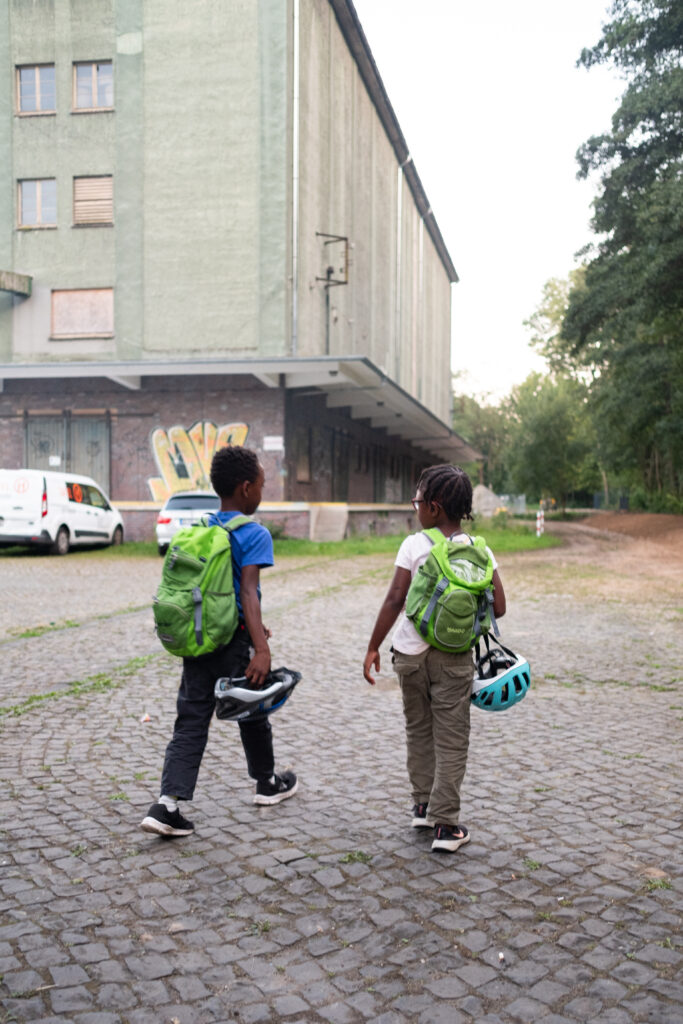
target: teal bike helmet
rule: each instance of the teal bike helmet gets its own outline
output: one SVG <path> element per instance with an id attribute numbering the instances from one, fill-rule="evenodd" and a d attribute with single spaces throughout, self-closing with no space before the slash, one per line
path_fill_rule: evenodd
<path id="1" fill-rule="evenodd" d="M 482 657 L 479 653 L 479 644 L 476 648 L 475 671 L 472 689 L 471 700 L 474 705 L 484 710 L 491 711 L 506 710 L 523 699 L 530 687 L 530 668 L 526 659 L 515 654 L 503 645 L 491 646 L 487 635 L 485 638 L 486 652 Z"/>
<path id="2" fill-rule="evenodd" d="M 246 677 L 221 677 L 215 682 L 214 693 L 217 718 L 224 720 L 243 721 L 258 716 L 267 715 L 281 708 L 288 699 L 301 677 L 300 673 L 284 667 L 270 671 L 262 689 L 253 689 Z"/>

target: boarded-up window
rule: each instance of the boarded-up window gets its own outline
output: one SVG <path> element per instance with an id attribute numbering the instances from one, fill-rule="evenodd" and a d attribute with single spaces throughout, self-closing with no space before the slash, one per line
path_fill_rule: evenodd
<path id="1" fill-rule="evenodd" d="M 95 289 L 56 290 L 52 292 L 52 326 L 51 337 L 56 338 L 112 337 L 114 332 L 113 311 L 113 288 Z"/>
<path id="2" fill-rule="evenodd" d="M 96 177 L 74 177 L 73 182 L 73 223 L 78 225 L 91 224 L 113 224 L 113 179 L 111 175 Z"/>

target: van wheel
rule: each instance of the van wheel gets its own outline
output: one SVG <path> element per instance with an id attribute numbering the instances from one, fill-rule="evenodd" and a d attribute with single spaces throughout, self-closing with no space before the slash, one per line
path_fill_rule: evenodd
<path id="1" fill-rule="evenodd" d="M 69 552 L 70 544 L 69 532 L 66 526 L 61 526 L 58 531 L 51 547 L 51 553 L 58 555 L 65 555 Z"/>
<path id="2" fill-rule="evenodd" d="M 113 533 L 111 542 L 112 546 L 118 546 L 122 545 L 123 541 L 123 530 L 121 526 L 117 526 Z"/>
<path id="3" fill-rule="evenodd" d="M 158 552 L 160 557 L 165 557 L 167 550 L 167 546 L 158 545 Z"/>

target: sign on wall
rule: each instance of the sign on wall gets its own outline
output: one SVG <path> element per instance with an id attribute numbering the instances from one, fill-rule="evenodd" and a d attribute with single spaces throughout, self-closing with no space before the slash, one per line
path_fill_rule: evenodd
<path id="1" fill-rule="evenodd" d="M 228 444 L 243 445 L 247 437 L 249 429 L 246 423 L 233 423 L 217 426 L 211 421 L 196 421 L 189 429 L 179 425 L 168 428 L 156 428 L 151 435 L 152 450 L 160 476 L 147 479 L 154 501 L 165 501 L 171 494 L 188 490 L 212 490 L 209 477 L 211 461 L 216 450 Z"/>

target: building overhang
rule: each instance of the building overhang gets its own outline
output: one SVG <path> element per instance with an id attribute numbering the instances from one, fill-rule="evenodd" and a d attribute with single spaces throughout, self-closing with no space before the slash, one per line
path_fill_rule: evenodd
<path id="1" fill-rule="evenodd" d="M 0 365 L 0 391 L 5 380 L 34 381 L 95 378 L 106 379 L 128 390 L 140 390 L 145 377 L 224 376 L 252 377 L 268 388 L 303 389 L 306 394 L 321 394 L 330 409 L 346 409 L 353 419 L 367 420 L 373 429 L 381 429 L 389 436 L 399 438 L 428 455 L 448 462 L 463 462 L 481 459 L 482 455 L 438 417 L 395 383 L 368 359 L 360 356 L 337 357 L 236 359 L 232 358 L 182 358 L 162 357 L 151 360 L 14 363 Z"/>

